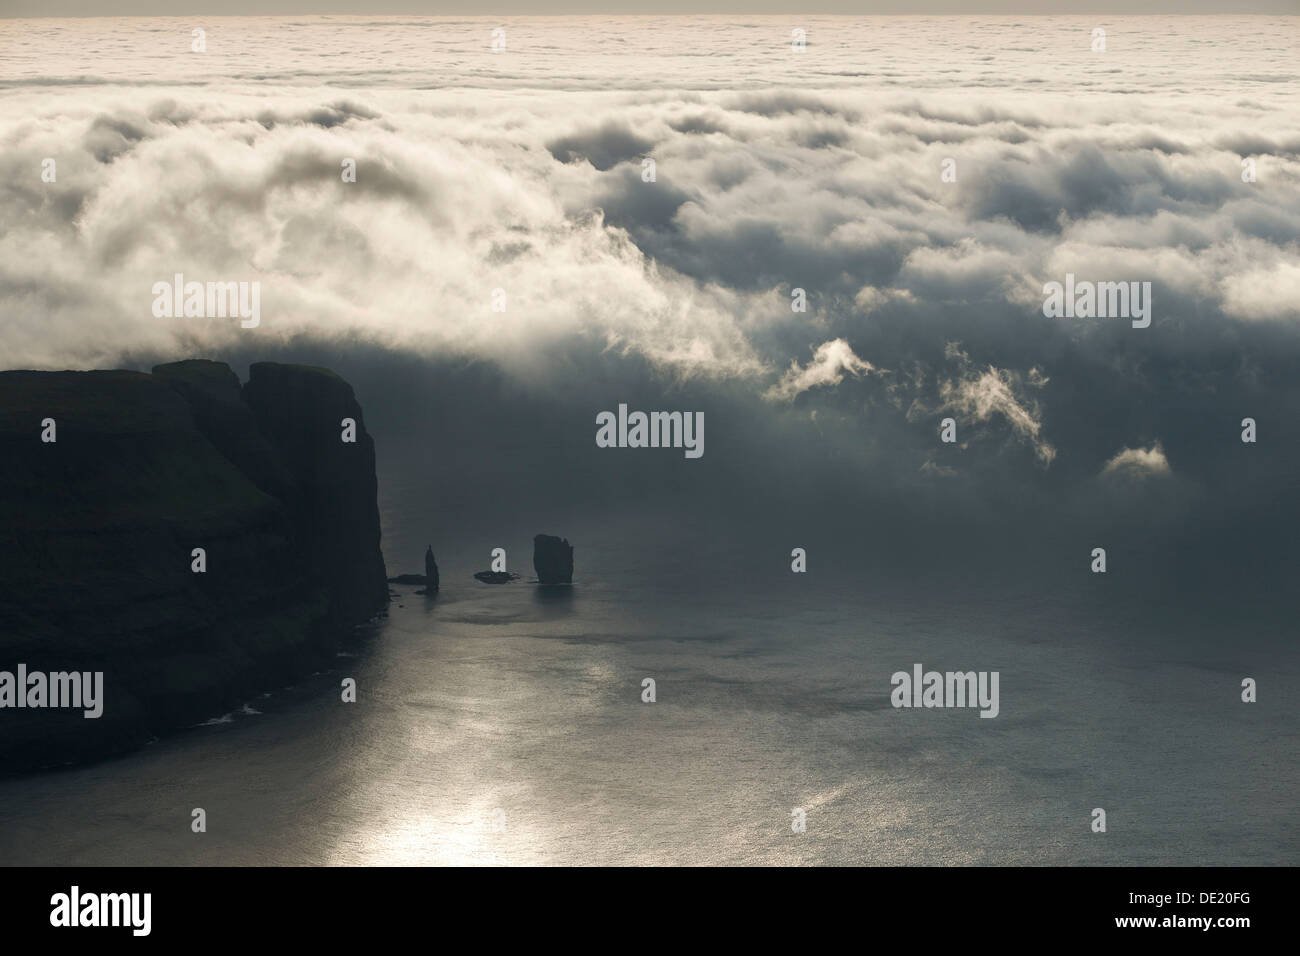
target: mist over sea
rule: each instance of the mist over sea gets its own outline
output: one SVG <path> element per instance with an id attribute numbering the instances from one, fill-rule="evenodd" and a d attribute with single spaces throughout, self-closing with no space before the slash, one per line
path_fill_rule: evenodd
<path id="1" fill-rule="evenodd" d="M 175 864 L 541 863 L 1288 864 L 1294 862 L 1295 726 L 1284 705 L 1244 708 L 1234 694 L 1238 673 L 1266 674 L 1267 687 L 1294 688 L 1297 667 L 1284 642 L 1225 642 L 1223 630 L 1162 632 L 1129 613 L 1085 614 L 1051 593 L 963 594 L 951 600 L 919 580 L 911 592 L 874 581 L 791 575 L 778 560 L 765 576 L 723 571 L 706 583 L 667 554 L 702 544 L 688 532 L 636 538 L 594 526 L 575 529 L 579 582 L 569 597 L 548 597 L 531 585 L 483 586 L 469 576 L 487 562 L 445 547 L 439 555 L 444 590 L 433 603 L 401 586 L 388 621 L 334 670 L 250 703 L 252 710 L 98 765 L 0 782 L 0 856 L 6 863 Z M 990 668 L 1001 672 L 1001 713 L 991 721 L 972 710 L 896 710 L 889 706 L 889 674 L 915 661 L 941 669 Z M 428 512 L 384 502 L 385 525 L 412 523 Z M 339 703 L 341 676 L 358 679 L 358 704 Z M 1094 806 L 1109 807 L 1109 833 L 1088 831 Z M 189 833 L 190 807 L 207 809 L 208 833 Z M 657 679 L 657 703 L 640 703 L 641 679 Z M 791 832 L 791 810 L 807 811 L 807 833 Z M 718 568 L 735 557 L 718 545 Z"/>
<path id="2" fill-rule="evenodd" d="M 387 572 L 418 572 L 432 544 L 443 586 L 432 601 L 399 584 L 387 619 L 363 629 L 337 665 L 120 759 L 0 781 L 0 864 L 741 863 L 1294 865 L 1300 861 L 1295 583 L 1300 404 L 1300 147 L 1296 17 L 786 17 L 473 18 L 341 17 L 0 20 L 0 344 L 6 368 L 140 367 L 181 358 L 298 362 L 329 367 L 353 384 L 375 442 Z M 1154 323 L 1044 318 L 1041 287 L 1067 274 L 1153 283 Z M 155 317 L 150 287 L 178 273 L 200 281 L 261 281 L 262 323 Z M 892 708 L 890 675 L 919 663 L 929 670 L 1000 672 L 1000 710 Z M 704 452 L 596 447 L 596 415 L 619 408 L 704 412 Z M 532 536 L 561 534 L 575 545 L 575 587 L 553 595 L 530 584 Z M 474 581 L 499 546 L 523 579 L 500 587 Z M 58 182 L 39 182 L 42 158 L 58 157 Z M 1239 440 L 1244 416 L 1259 419 L 1259 443 Z M 945 416 L 957 419 L 958 443 L 938 441 Z M 342 678 L 357 679 L 357 703 L 339 702 Z M 209 831 L 190 833 L 190 809 L 202 806 Z M 1107 574 L 1088 570 L 1097 546 L 1108 549 Z M 1240 701 L 1244 677 L 1258 681 L 1258 703 Z M 1090 832 L 1094 807 L 1107 809 L 1108 832 Z M 807 549 L 808 573 L 790 571 L 795 547 Z M 1257 160 L 1258 182 L 1242 181 L 1242 158 Z"/>

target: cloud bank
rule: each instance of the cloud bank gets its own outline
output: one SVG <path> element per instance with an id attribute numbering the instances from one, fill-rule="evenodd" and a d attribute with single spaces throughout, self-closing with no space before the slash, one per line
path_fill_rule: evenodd
<path id="1" fill-rule="evenodd" d="M 0 342 L 8 367 L 104 367 L 199 354 L 261 354 L 303 346 L 398 352 L 452 369 L 482 366 L 540 400 L 576 403 L 585 419 L 636 388 L 717 403 L 754 430 L 749 441 L 801 443 L 830 467 L 914 494 L 957 495 L 955 507 L 1107 511 L 1100 477 L 1165 474 L 1175 460 L 1184 492 L 1170 526 L 1229 487 L 1242 446 L 1234 423 L 1252 414 L 1271 441 L 1255 445 L 1254 504 L 1283 500 L 1299 470 L 1280 430 L 1300 418 L 1300 144 L 1287 122 L 1300 105 L 1294 74 L 1259 56 L 1250 31 L 1295 31 L 1295 19 L 1250 22 L 1220 42 L 1214 66 L 1199 64 L 1195 45 L 1216 23 L 1186 20 L 1136 53 L 1090 59 L 1074 21 L 971 27 L 988 35 L 951 54 L 919 24 L 845 27 L 864 46 L 881 41 L 871 30 L 915 30 L 888 50 L 893 70 L 850 70 L 853 51 L 813 30 L 809 49 L 792 60 L 787 38 L 732 24 L 710 42 L 736 71 L 690 54 L 702 35 L 687 23 L 674 34 L 611 26 L 580 59 L 565 28 L 531 24 L 510 33 L 515 60 L 447 44 L 459 74 L 393 73 L 345 48 L 336 79 L 310 61 L 258 78 L 174 56 L 105 82 L 73 74 L 19 78 L 0 91 Z M 262 324 L 254 331 L 226 319 L 155 319 L 150 288 L 179 272 L 196 281 L 260 281 Z M 1154 322 L 1145 330 L 1116 319 L 1045 319 L 1042 287 L 1069 274 L 1090 282 L 1151 282 Z M 958 421 L 956 446 L 937 441 L 943 416 Z M 710 454 L 729 445 L 711 423 Z M 793 290 L 805 290 L 807 311 L 791 310 Z M 58 178 L 43 182 L 44 161 L 54 160 Z M 533 53 L 551 38 L 558 53 Z"/>

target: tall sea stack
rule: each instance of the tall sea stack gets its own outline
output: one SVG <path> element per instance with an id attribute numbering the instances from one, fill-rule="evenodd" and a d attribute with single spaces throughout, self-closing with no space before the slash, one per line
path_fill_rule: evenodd
<path id="1" fill-rule="evenodd" d="M 79 709 L 0 709 L 0 767 L 8 771 L 95 757 L 211 716 L 331 659 L 349 625 L 364 621 L 387 606 L 377 503 L 374 448 L 350 385 L 329 370 L 269 363 L 254 364 L 247 386 L 223 362 L 189 361 L 157 366 L 152 374 L 124 371 L 0 373 L 0 670 L 104 672 L 103 717 L 86 720 Z M 344 441 L 344 419 L 353 419 L 355 441 Z"/>
<path id="2" fill-rule="evenodd" d="M 535 536 L 533 561 L 539 584 L 546 585 L 566 585 L 572 583 L 573 565 L 573 549 L 567 540 L 559 537 L 539 534 Z"/>
<path id="3" fill-rule="evenodd" d="M 439 574 L 435 559 L 430 545 L 427 546 L 424 560 L 425 566 L 425 580 L 427 591 L 436 591 L 439 587 Z"/>

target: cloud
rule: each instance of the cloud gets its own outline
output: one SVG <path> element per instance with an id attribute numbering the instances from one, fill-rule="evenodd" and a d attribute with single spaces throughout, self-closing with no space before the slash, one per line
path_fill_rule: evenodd
<path id="1" fill-rule="evenodd" d="M 769 296 L 774 286 L 807 288 L 826 336 L 852 342 L 893 322 L 909 323 L 879 358 L 890 369 L 916 360 L 938 373 L 920 345 L 926 335 L 952 336 L 1024 353 L 1023 371 L 1080 329 L 1010 328 L 1031 317 L 1041 284 L 1066 272 L 1104 277 L 1121 270 L 1157 282 L 1157 311 L 1192 304 L 1198 322 L 1294 318 L 1300 186 L 1286 153 L 1268 157 L 1269 183 L 1241 184 L 1237 157 L 1223 150 L 1259 123 L 1256 109 L 1226 107 L 1212 125 L 1097 99 L 1084 108 L 1054 109 L 1050 96 L 979 108 L 941 95 L 901 98 L 877 91 L 628 92 L 612 97 L 581 91 L 545 97 L 505 89 L 481 101 L 451 93 L 372 90 L 343 99 L 330 89 L 284 91 L 271 102 L 238 90 L 96 86 L 54 100 L 23 88 L 11 90 L 0 129 L 5 266 L 0 274 L 0 307 L 13 316 L 0 333 L 11 360 L 29 365 L 108 362 L 114 352 L 232 340 L 228 328 L 156 324 L 139 290 L 172 273 L 263 281 L 265 334 L 357 335 L 405 347 L 522 362 L 575 335 L 662 363 L 666 372 L 758 378 L 798 361 L 805 346 Z M 507 290 L 514 325 L 486 310 L 494 287 Z M 33 173 L 46 155 L 59 158 L 59 182 L 43 185 Z M 940 160 L 956 153 L 958 182 L 940 182 Z M 642 182 L 638 157 L 653 153 L 659 181 Z M 340 183 L 339 161 L 357 159 L 357 183 Z M 961 132 L 960 141 L 933 142 L 945 128 Z"/>
<path id="2" fill-rule="evenodd" d="M 770 400 L 789 402 L 802 393 L 812 388 L 839 384 L 847 373 L 859 377 L 875 370 L 871 364 L 857 356 L 847 342 L 842 339 L 835 339 L 823 343 L 817 347 L 812 360 L 802 368 L 794 361 L 776 385 L 772 386 L 764 395 Z"/>
<path id="3" fill-rule="evenodd" d="M 932 459 L 927 459 L 922 465 L 920 469 L 921 473 L 942 478 L 949 478 L 957 476 L 957 470 L 949 466 L 945 466 L 937 465 Z"/>
<path id="4" fill-rule="evenodd" d="M 995 414 L 1005 420 L 1017 437 L 1029 443 L 1043 466 L 1050 466 L 1056 455 L 1055 448 L 1040 437 L 1042 426 L 1035 403 L 1018 399 L 1013 389 L 1019 377 L 1013 373 L 990 366 L 984 372 L 968 372 L 960 379 L 947 381 L 941 386 L 942 410 L 951 411 L 969 421 L 988 422 Z"/>
<path id="5" fill-rule="evenodd" d="M 784 429 L 774 445 L 807 440 L 860 492 L 866 476 L 906 495 L 912 483 L 971 491 L 962 507 L 1026 509 L 1035 495 L 1055 507 L 1086 487 L 1093 514 L 1122 489 L 1096 478 L 1145 467 L 1114 452 L 1132 436 L 1158 436 L 1189 488 L 1228 489 L 1234 479 L 1213 429 L 1187 426 L 1269 409 L 1280 421 L 1300 417 L 1294 370 L 1300 359 L 1300 161 L 1283 123 L 1290 100 L 1275 95 L 1227 98 L 1208 111 L 1164 73 L 1134 94 L 1135 77 L 1086 72 L 1086 99 L 1040 70 L 972 74 L 979 101 L 947 91 L 922 59 L 911 59 L 909 93 L 816 45 L 788 63 L 753 39 L 757 73 L 721 77 L 708 57 L 672 56 L 673 72 L 633 71 L 612 78 L 597 64 L 545 71 L 526 57 L 492 59 L 483 72 L 416 90 L 410 76 L 367 67 L 338 74 L 291 64 L 265 81 L 220 72 L 218 43 L 195 76 L 169 63 L 175 75 L 59 85 L 26 78 L 0 87 L 0 349 L 10 366 L 53 368 L 140 364 L 197 354 L 324 348 L 388 350 L 453 368 L 488 368 L 537 395 L 575 395 L 575 420 L 622 399 L 628 386 L 717 403 L 731 423 Z M 1152 281 L 1154 325 L 1043 318 L 1041 287 L 1070 273 L 1095 280 Z M 192 280 L 259 280 L 263 325 L 254 331 L 220 320 L 155 320 L 151 286 L 179 272 Z M 1298 464 L 1283 447 L 1262 442 L 1252 451 L 1262 494 L 1293 484 Z M 961 445 L 936 449 L 938 416 L 959 417 Z M 1259 182 L 1240 181 L 1244 153 L 1258 158 Z M 789 289 L 807 290 L 809 312 L 791 313 Z M 44 158 L 58 160 L 57 182 L 40 181 Z M 642 180 L 641 157 L 656 159 L 656 182 Z M 340 180 L 343 159 L 357 161 L 356 183 Z M 939 178 L 947 157 L 956 158 L 957 182 Z M 492 312 L 493 290 L 506 293 L 506 312 Z"/>
<path id="6" fill-rule="evenodd" d="M 1225 313 L 1239 318 L 1273 320 L 1300 318 L 1300 261 L 1279 261 L 1268 267 L 1254 269 L 1226 277 L 1222 283 Z"/>
<path id="7" fill-rule="evenodd" d="M 588 160 L 598 170 L 607 171 L 620 162 L 647 155 L 654 145 L 652 140 L 638 134 L 617 120 L 609 120 L 597 127 L 584 129 L 549 142 L 546 147 L 557 160 L 567 163 Z"/>
<path id="8" fill-rule="evenodd" d="M 1110 459 L 1105 465 L 1102 471 L 1103 477 L 1118 478 L 1142 478 L 1167 476 L 1172 473 L 1169 463 L 1158 441 L 1149 448 L 1124 448 Z"/>

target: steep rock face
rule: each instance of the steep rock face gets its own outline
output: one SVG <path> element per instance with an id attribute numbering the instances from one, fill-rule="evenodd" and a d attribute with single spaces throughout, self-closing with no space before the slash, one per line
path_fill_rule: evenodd
<path id="1" fill-rule="evenodd" d="M 78 710 L 0 708 L 0 768 L 9 771 L 99 756 L 213 715 L 305 666 L 330 657 L 347 624 L 368 618 L 387 603 L 375 491 L 373 447 L 349 387 L 330 372 L 309 369 L 272 376 L 259 401 L 286 404 L 303 414 L 303 435 L 295 436 L 284 416 L 258 414 L 258 406 L 245 400 L 234 372 L 220 363 L 186 362 L 158 367 L 152 375 L 132 372 L 2 372 L 0 381 L 0 670 L 104 672 L 104 714 L 90 721 Z M 343 446 L 338 429 L 323 426 L 339 407 L 356 410 L 358 442 Z M 57 442 L 42 442 L 42 420 L 54 419 Z M 205 549 L 206 573 L 192 572 L 194 548 Z M 314 449 L 316 442 L 344 447 L 355 461 L 331 448 Z M 326 476 L 311 473 L 317 464 L 334 469 Z"/>
<path id="2" fill-rule="evenodd" d="M 245 403 L 239 378 L 226 363 L 203 360 L 189 360 L 155 366 L 152 371 L 154 376 L 162 379 L 181 395 L 189 405 L 199 431 L 213 444 L 220 453 L 261 490 L 283 501 L 296 497 L 295 479 L 281 455 L 277 455 L 270 441 L 258 428 L 252 409 Z"/>
<path id="3" fill-rule="evenodd" d="M 539 534 L 535 536 L 533 562 L 539 583 L 545 585 L 571 584 L 573 571 L 573 549 L 567 540 L 559 537 Z"/>
<path id="4" fill-rule="evenodd" d="M 309 558 L 316 573 L 330 588 L 332 613 L 344 619 L 364 618 L 387 601 L 386 573 L 381 549 L 373 438 L 365 430 L 362 412 L 350 385 L 331 371 L 319 368 L 265 362 L 253 364 L 242 396 L 254 415 L 259 430 L 281 453 L 297 483 L 299 493 L 291 499 L 291 510 L 305 535 Z M 343 442 L 344 418 L 355 422 L 355 442 Z"/>

